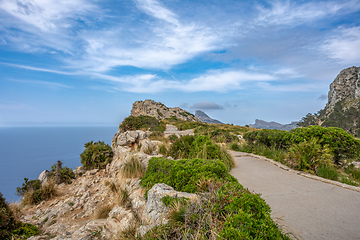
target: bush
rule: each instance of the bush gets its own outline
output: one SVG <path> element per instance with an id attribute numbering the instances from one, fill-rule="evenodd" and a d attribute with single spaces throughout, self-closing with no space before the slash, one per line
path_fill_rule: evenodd
<path id="1" fill-rule="evenodd" d="M 36 190 L 30 190 L 26 191 L 24 195 L 23 194 L 22 204 L 26 205 L 37 204 L 44 200 L 48 200 L 49 199 L 57 194 L 55 186 L 55 184 L 53 181 L 49 181 L 43 186 Z"/>
<path id="2" fill-rule="evenodd" d="M 32 236 L 39 234 L 39 229 L 36 227 L 30 224 L 25 223 L 25 224 L 21 222 L 16 220 L 8 204 L 5 200 L 1 192 L 0 193 L 0 239 L 26 239 Z"/>
<path id="3" fill-rule="evenodd" d="M 140 184 L 144 187 L 150 188 L 157 183 L 164 183 L 174 188 L 175 190 L 180 191 L 193 193 L 197 191 L 198 187 L 196 183 L 203 179 L 214 179 L 220 181 L 224 179 L 235 181 L 233 177 L 228 174 L 225 164 L 218 160 L 193 159 L 173 160 L 162 158 L 151 158 L 148 167 L 143 178 L 142 179 Z"/>
<path id="4" fill-rule="evenodd" d="M 73 171 L 68 167 L 62 167 L 62 163 L 59 161 L 60 168 L 61 168 L 59 173 L 62 181 L 68 183 L 69 185 L 72 181 L 72 179 L 75 179 L 75 175 Z M 55 164 L 51 166 L 50 176 L 53 177 L 55 176 L 56 170 L 56 164 L 57 166 L 56 162 Z"/>
<path id="5" fill-rule="evenodd" d="M 177 139 L 170 147 L 168 154 L 176 159 L 187 158 L 191 158 L 214 159 L 218 159 L 222 161 L 229 170 L 235 165 L 235 163 L 230 154 L 227 153 L 226 150 L 221 149 L 218 145 L 214 144 L 208 136 L 197 135 L 199 136 L 183 136 Z"/>
<path id="6" fill-rule="evenodd" d="M 126 131 L 143 130 L 148 131 L 146 130 L 164 132 L 165 130 L 165 125 L 164 123 L 160 123 L 155 117 L 147 116 L 136 116 L 138 117 L 132 116 L 128 116 L 130 117 L 125 118 L 123 122 L 120 124 L 119 128 L 125 132 Z"/>
<path id="7" fill-rule="evenodd" d="M 81 159 L 81 162 L 85 169 L 95 169 L 93 168 L 101 169 L 106 167 L 106 165 L 112 161 L 113 153 L 111 147 L 107 144 L 106 144 L 102 141 L 95 142 L 95 144 L 93 141 L 89 142 L 84 145 L 85 149 L 80 155 Z"/>
<path id="8" fill-rule="evenodd" d="M 17 187 L 17 195 L 22 197 L 24 196 L 26 192 L 32 191 L 36 191 L 40 189 L 41 187 L 40 180 L 38 179 L 29 181 L 28 178 L 24 178 L 24 184 L 23 182 L 22 187 Z"/>
<path id="9" fill-rule="evenodd" d="M 315 138 L 313 138 L 308 141 L 301 142 L 292 146 L 289 150 L 289 158 L 293 159 L 297 161 L 298 167 L 301 170 L 310 170 L 316 172 L 318 167 L 321 165 L 326 166 L 331 166 L 332 164 L 333 155 L 327 145 L 321 145 L 321 141 Z"/>

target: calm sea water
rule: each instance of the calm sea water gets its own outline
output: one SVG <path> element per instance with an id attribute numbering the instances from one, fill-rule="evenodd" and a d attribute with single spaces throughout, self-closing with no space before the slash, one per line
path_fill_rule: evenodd
<path id="1" fill-rule="evenodd" d="M 84 143 L 91 141 L 103 141 L 111 146 L 111 140 L 117 130 L 116 126 L 112 127 L 22 127 L 0 128 L 0 191 L 8 201 L 18 201 L 19 197 L 16 194 L 16 188 L 22 185 L 25 177 L 29 179 L 37 179 L 40 173 L 45 169 L 50 170 L 52 165 L 59 160 L 63 162 L 63 166 L 67 166 L 73 169 L 78 166 L 81 166 L 80 155 L 84 149 Z"/>

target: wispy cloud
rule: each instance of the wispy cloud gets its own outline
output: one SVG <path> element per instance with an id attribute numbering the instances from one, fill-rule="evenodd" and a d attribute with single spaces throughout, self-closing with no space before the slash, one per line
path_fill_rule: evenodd
<path id="1" fill-rule="evenodd" d="M 330 55 L 330 57 L 340 60 L 343 64 L 356 64 L 360 62 L 360 27 L 355 27 L 351 28 L 341 28 L 335 31 L 332 37 L 326 41 L 323 46 L 323 50 Z"/>
<path id="2" fill-rule="evenodd" d="M 26 84 L 34 84 L 43 86 L 55 89 L 62 88 L 66 88 L 70 89 L 74 87 L 65 84 L 54 82 L 45 81 L 35 80 L 27 80 L 11 79 L 11 81 Z"/>
<path id="3" fill-rule="evenodd" d="M 304 2 L 285 0 L 273 0 L 268 2 L 270 7 L 266 7 L 263 5 L 256 5 L 259 12 L 259 16 L 255 23 L 262 25 L 290 25 L 292 26 L 310 22 L 318 19 L 331 17 L 336 14 L 346 14 L 350 12 L 355 12 L 360 9 L 360 1 L 356 0 L 334 1 L 313 1 L 302 3 Z"/>
<path id="4" fill-rule="evenodd" d="M 237 90 L 242 88 L 242 85 L 254 81 L 271 81 L 275 79 L 274 77 L 268 74 L 263 74 L 243 71 L 223 70 L 219 70 L 215 71 L 210 71 L 199 77 L 193 78 L 189 80 L 177 80 L 179 81 L 163 79 L 155 75 L 147 74 L 131 76 L 114 77 L 103 74 L 94 74 L 93 76 L 101 79 L 108 80 L 120 85 L 120 89 L 124 91 L 140 93 L 153 93 L 167 91 L 199 92 L 204 91 L 224 92 L 229 91 Z"/>
<path id="5" fill-rule="evenodd" d="M 67 72 L 61 71 L 50 69 L 44 68 L 40 68 L 24 65 L 18 64 L 14 64 L 10 63 L 0 62 L 0 64 L 1 64 L 13 67 L 20 68 L 28 70 L 44 72 L 53 73 L 64 75 L 75 75 L 76 73 Z"/>

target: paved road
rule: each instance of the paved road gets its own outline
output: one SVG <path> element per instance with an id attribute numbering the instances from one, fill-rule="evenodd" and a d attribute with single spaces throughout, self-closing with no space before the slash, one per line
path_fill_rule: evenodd
<path id="1" fill-rule="evenodd" d="M 260 193 L 267 203 L 271 206 L 273 219 L 286 229 L 290 230 L 298 239 L 360 239 L 360 193 L 347 189 L 301 176 L 295 173 L 284 170 L 267 161 L 260 159 L 248 156 L 244 153 L 230 151 L 237 163 L 237 167 L 231 170 L 231 174 L 236 177 L 243 186 L 256 193 Z"/>

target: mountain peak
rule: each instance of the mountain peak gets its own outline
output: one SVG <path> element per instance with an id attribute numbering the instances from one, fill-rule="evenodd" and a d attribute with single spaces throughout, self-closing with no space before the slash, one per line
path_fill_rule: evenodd
<path id="1" fill-rule="evenodd" d="M 195 118 L 196 116 L 201 121 L 205 123 L 212 123 L 219 124 L 223 124 L 223 123 L 215 119 L 210 118 L 206 113 L 200 110 L 196 110 L 195 114 Z"/>

